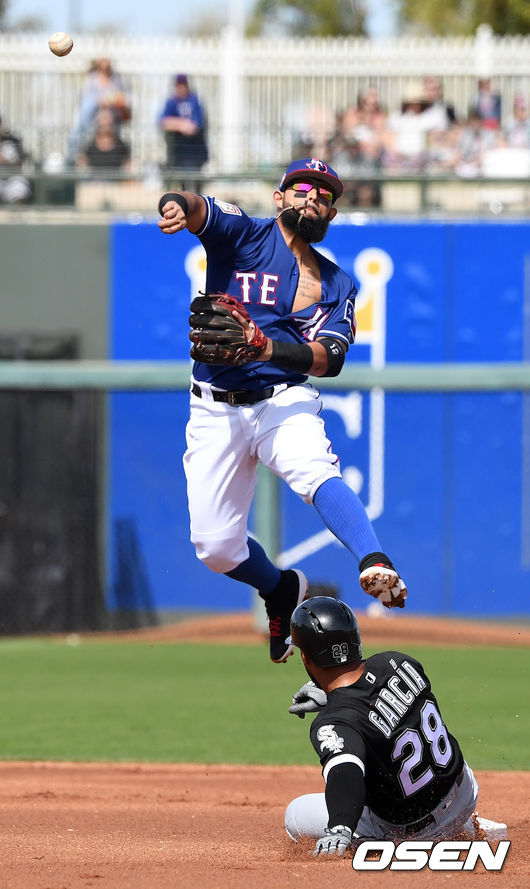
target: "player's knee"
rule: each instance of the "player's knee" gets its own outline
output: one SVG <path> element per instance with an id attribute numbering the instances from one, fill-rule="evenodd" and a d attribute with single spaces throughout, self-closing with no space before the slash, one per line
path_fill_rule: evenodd
<path id="1" fill-rule="evenodd" d="M 232 570 L 248 557 L 247 535 L 239 532 L 237 535 L 231 534 L 215 536 L 209 535 L 192 534 L 192 542 L 195 546 L 197 558 L 211 570 L 216 573 L 226 573 Z"/>
<path id="2" fill-rule="evenodd" d="M 290 838 L 296 842 L 303 837 L 317 838 L 323 835 L 328 821 L 328 815 L 324 793 L 313 793 L 303 795 L 292 800 L 286 808 L 284 821 L 285 829 Z"/>
<path id="3" fill-rule="evenodd" d="M 334 465 L 329 465 L 315 466 L 315 471 L 313 474 L 309 473 L 294 482 L 291 486 L 294 492 L 298 494 L 306 503 L 312 504 L 316 492 L 323 483 L 331 478 L 341 478 L 340 467 L 338 463 Z"/>
<path id="4" fill-rule="evenodd" d="M 296 843 L 301 836 L 299 831 L 295 816 L 297 799 L 295 799 L 289 803 L 285 812 L 285 817 L 284 821 L 285 829 L 289 837 Z"/>

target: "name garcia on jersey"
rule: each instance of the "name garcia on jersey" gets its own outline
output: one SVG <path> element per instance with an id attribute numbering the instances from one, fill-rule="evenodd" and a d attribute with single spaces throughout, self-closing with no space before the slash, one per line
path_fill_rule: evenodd
<path id="1" fill-rule="evenodd" d="M 394 659 L 390 659 L 390 664 L 394 669 L 394 673 L 379 692 L 373 707 L 368 711 L 368 719 L 387 739 L 391 737 L 392 732 L 414 703 L 419 694 L 426 688 L 426 682 L 414 667 L 405 659 L 399 667 Z M 375 677 L 371 680 L 369 672 L 366 676 L 366 681 L 375 681 Z"/>

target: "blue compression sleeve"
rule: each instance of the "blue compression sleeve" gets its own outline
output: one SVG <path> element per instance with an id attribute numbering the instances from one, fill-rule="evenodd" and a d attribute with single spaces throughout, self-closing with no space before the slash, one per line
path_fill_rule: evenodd
<path id="1" fill-rule="evenodd" d="M 249 557 L 229 572 L 226 572 L 226 576 L 247 584 L 257 589 L 263 594 L 270 593 L 277 585 L 280 579 L 281 571 L 268 558 L 264 550 L 258 542 L 252 538 L 248 538 Z"/>
<path id="2" fill-rule="evenodd" d="M 359 562 L 369 553 L 380 551 L 381 546 L 360 500 L 353 490 L 341 478 L 331 478 L 324 482 L 317 490 L 313 499 L 313 503 L 324 523 L 335 536 L 352 552 Z"/>

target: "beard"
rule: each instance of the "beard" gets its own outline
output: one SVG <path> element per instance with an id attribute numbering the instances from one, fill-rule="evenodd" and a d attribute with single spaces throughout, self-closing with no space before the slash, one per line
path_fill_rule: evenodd
<path id="1" fill-rule="evenodd" d="M 282 221 L 286 228 L 298 235 L 301 239 L 307 243 L 317 243 L 323 240 L 327 232 L 330 221 L 319 216 L 310 216 L 302 215 L 295 209 L 287 209 L 281 214 Z"/>

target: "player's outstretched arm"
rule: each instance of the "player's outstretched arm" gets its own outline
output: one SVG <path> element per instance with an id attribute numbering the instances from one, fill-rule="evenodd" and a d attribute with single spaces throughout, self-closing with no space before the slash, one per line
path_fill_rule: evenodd
<path id="1" fill-rule="evenodd" d="M 206 217 L 206 205 L 203 197 L 194 193 L 186 192 L 170 192 L 163 195 L 160 200 L 158 208 L 162 219 L 157 223 L 163 233 L 174 234 L 186 228 L 193 233 L 201 229 Z"/>
<path id="2" fill-rule="evenodd" d="M 337 376 L 342 368 L 345 359 L 346 347 L 340 341 L 326 336 L 312 343 L 302 344 L 276 341 L 269 338 L 259 360 L 268 361 L 287 370 L 293 370 L 314 376 Z"/>

